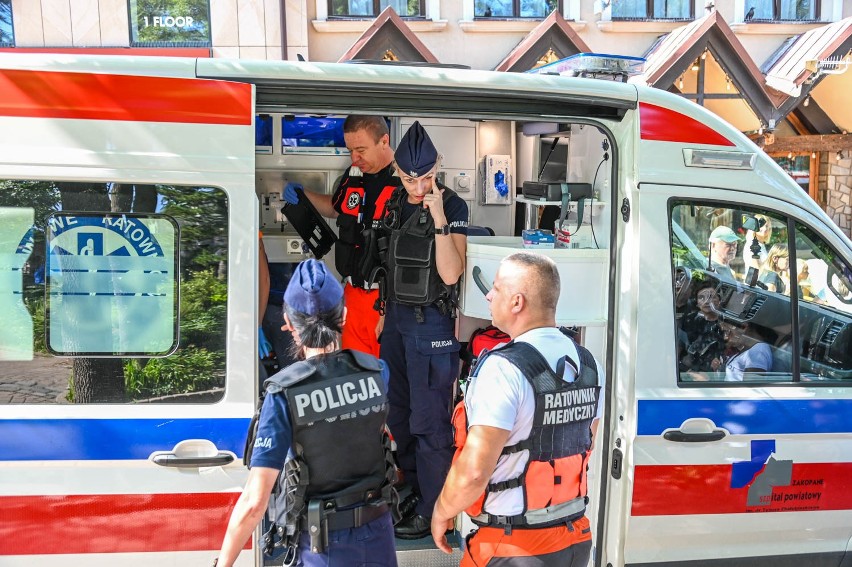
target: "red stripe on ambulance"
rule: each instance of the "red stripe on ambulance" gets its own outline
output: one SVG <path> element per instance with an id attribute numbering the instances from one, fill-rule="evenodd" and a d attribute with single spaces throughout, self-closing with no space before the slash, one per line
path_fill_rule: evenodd
<path id="1" fill-rule="evenodd" d="M 731 488 L 732 465 L 640 465 L 635 467 L 635 482 L 632 506 L 632 516 L 721 514 L 845 510 L 852 509 L 852 492 L 848 487 L 848 480 L 852 475 L 852 463 L 793 463 L 790 484 L 771 485 L 771 478 L 761 481 L 759 471 L 750 484 L 741 488 Z M 757 505 L 750 505 L 748 501 L 751 487 Z"/>
<path id="2" fill-rule="evenodd" d="M 7 69 L 0 71 L 0 116 L 42 118 L 209 124 L 250 125 L 252 118 L 251 84 L 221 81 L 179 78 L 64 72 L 51 72 Z"/>
<path id="3" fill-rule="evenodd" d="M 239 493 L 183 493 L 179 494 L 125 494 L 103 495 L 22 496 L 0 497 L 0 508 L 5 518 L 0 526 L 0 556 L 13 555 L 117 553 L 218 550 L 221 544 L 232 508 L 238 497 Z"/>
<path id="4" fill-rule="evenodd" d="M 734 146 L 735 144 L 708 126 L 695 119 L 670 109 L 648 103 L 640 103 L 639 107 L 640 115 L 640 136 L 642 140 L 674 142 L 726 146 Z"/>

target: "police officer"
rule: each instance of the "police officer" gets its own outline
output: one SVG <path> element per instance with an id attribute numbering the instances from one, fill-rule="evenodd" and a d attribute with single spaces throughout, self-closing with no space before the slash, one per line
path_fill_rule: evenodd
<path id="1" fill-rule="evenodd" d="M 498 269 L 491 291 L 487 295 L 494 325 L 508 334 L 513 340 L 481 357 L 468 385 L 464 401 L 454 416 L 458 453 L 433 511 L 432 535 L 437 547 L 450 554 L 444 530 L 463 509 L 480 528 L 468 539 L 461 565 L 536 565 L 542 567 L 586 567 L 592 547 L 592 537 L 588 518 L 584 515 L 587 495 L 587 465 L 602 407 L 600 392 L 604 379 L 602 369 L 591 354 L 556 327 L 556 306 L 560 291 L 559 273 L 553 260 L 541 254 L 520 251 L 505 258 Z"/>
<path id="2" fill-rule="evenodd" d="M 390 508 L 396 476 L 385 424 L 387 409 L 386 397 L 387 369 L 377 358 L 357 351 L 339 350 L 340 333 L 346 314 L 342 287 L 321 262 L 311 259 L 299 264 L 284 293 L 284 329 L 290 331 L 304 359 L 277 373 L 266 382 L 267 393 L 259 416 L 247 484 L 232 513 L 217 565 L 231 567 L 269 505 L 273 527 L 267 535 L 272 541 L 281 538 L 288 564 L 312 566 L 373 564 L 393 567 L 397 566 Z"/>
<path id="3" fill-rule="evenodd" d="M 388 231 L 385 258 L 384 290 L 386 315 L 380 355 L 390 368 L 389 415 L 388 424 L 397 446 L 397 458 L 406 482 L 420 498 L 412 513 L 395 527 L 397 538 L 417 539 L 428 535 L 431 512 L 452 460 L 453 444 L 450 416 L 453 388 L 459 365 L 459 344 L 455 336 L 454 318 L 457 301 L 457 284 L 464 271 L 468 209 L 466 203 L 450 189 L 436 182 L 441 157 L 420 122 L 415 122 L 404 135 L 395 153 L 396 166 L 403 185 L 390 197 L 384 223 Z M 405 511 L 411 508 L 411 498 L 400 507 Z"/>
<path id="4" fill-rule="evenodd" d="M 378 336 L 381 332 L 382 321 L 375 307 L 378 296 L 377 286 L 368 280 L 378 260 L 373 228 L 383 217 L 385 203 L 394 189 L 401 184 L 392 167 L 394 155 L 389 142 L 389 132 L 385 119 L 380 116 L 351 115 L 345 121 L 343 127 L 346 146 L 350 153 L 352 164 L 344 173 L 332 196 L 305 191 L 300 184 L 289 183 L 282 194 L 285 201 L 296 204 L 303 193 L 323 216 L 337 219 L 339 238 L 335 244 L 335 268 L 345 279 L 345 304 L 350 314 L 343 329 L 342 348 L 360 350 L 379 357 Z"/>

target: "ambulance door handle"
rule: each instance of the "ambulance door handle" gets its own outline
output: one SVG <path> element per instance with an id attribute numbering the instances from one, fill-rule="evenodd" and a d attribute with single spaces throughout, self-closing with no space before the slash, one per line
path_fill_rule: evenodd
<path id="1" fill-rule="evenodd" d="M 234 455 L 226 452 L 218 452 L 217 455 L 210 457 L 180 457 L 172 453 L 162 453 L 151 458 L 154 463 L 161 466 L 174 467 L 205 467 L 224 466 L 234 461 Z"/>
<path id="2" fill-rule="evenodd" d="M 168 467 L 188 467 L 192 468 L 224 466 L 229 464 L 235 460 L 235 455 L 228 451 L 219 451 L 214 443 L 205 439 L 190 439 L 181 441 L 175 445 L 172 451 L 159 451 L 152 453 L 148 459 L 157 465 Z"/>
<path id="3" fill-rule="evenodd" d="M 718 428 L 712 420 L 705 418 L 692 418 L 684 421 L 679 428 L 666 430 L 663 434 L 663 438 L 670 441 L 679 442 L 711 442 L 718 441 L 727 436 L 728 432 L 724 429 Z"/>

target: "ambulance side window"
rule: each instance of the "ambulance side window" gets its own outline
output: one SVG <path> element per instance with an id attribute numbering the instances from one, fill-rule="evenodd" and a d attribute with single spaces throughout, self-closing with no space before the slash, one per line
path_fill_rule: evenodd
<path id="1" fill-rule="evenodd" d="M 675 294 L 676 348 L 680 383 L 713 382 L 727 385 L 749 382 L 789 382 L 795 380 L 792 371 L 792 314 L 787 222 L 784 216 L 733 204 L 692 201 L 672 201 L 670 209 L 673 283 Z"/>
<path id="2" fill-rule="evenodd" d="M 810 228 L 800 223 L 796 223 L 796 266 L 795 270 L 799 302 L 799 340 L 801 344 L 799 363 L 802 381 L 834 381 L 843 380 L 852 385 L 852 268 Z"/>
<path id="3" fill-rule="evenodd" d="M 216 188 L 149 185 L 0 180 L 0 304 L 5 320 L 0 327 L 0 404 L 134 403 L 212 403 L 222 398 L 225 372 L 227 223 L 228 207 L 225 192 Z"/>

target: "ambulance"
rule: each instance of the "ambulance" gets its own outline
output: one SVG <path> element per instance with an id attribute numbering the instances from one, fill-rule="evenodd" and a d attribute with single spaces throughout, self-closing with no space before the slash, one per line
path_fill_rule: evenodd
<path id="1" fill-rule="evenodd" d="M 443 67 L 176 58 L 13 54 L 0 56 L 0 566 L 208 566 L 217 554 L 230 512 L 248 474 L 241 457 L 260 389 L 258 268 L 262 242 L 274 277 L 269 309 L 275 310 L 275 273 L 313 254 L 315 245 L 281 214 L 281 188 L 290 180 L 329 194 L 350 158 L 339 133 L 343 117 L 353 113 L 385 116 L 395 143 L 414 120 L 420 120 L 443 155 L 441 180 L 469 202 L 471 229 L 457 325 L 460 344 L 489 320 L 486 294 L 501 258 L 528 245 L 554 258 L 562 275 L 558 322 L 574 330 L 605 368 L 605 407 L 589 472 L 595 566 L 849 566 L 852 557 L 852 243 L 784 171 L 739 131 L 704 109 L 671 93 L 631 83 L 551 74 L 512 74 Z M 460 555 L 443 556 L 425 541 L 399 551 L 401 565 L 454 564 Z M 237 560 L 241 566 L 267 565 L 255 536 Z"/>

